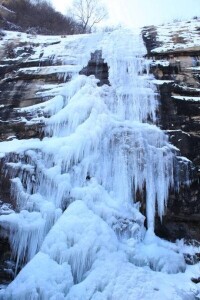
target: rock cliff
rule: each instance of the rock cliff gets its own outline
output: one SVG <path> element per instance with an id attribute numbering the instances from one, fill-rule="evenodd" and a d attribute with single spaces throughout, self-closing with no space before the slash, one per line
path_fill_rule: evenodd
<path id="1" fill-rule="evenodd" d="M 155 77 L 155 81 L 159 94 L 160 109 L 159 114 L 159 121 L 160 127 L 168 133 L 171 143 L 175 145 L 180 151 L 182 155 L 192 161 L 191 184 L 187 187 L 181 186 L 176 193 L 171 192 L 165 216 L 161 225 L 158 220 L 157 230 L 160 235 L 173 240 L 180 238 L 200 240 L 200 188 L 199 184 L 200 176 L 200 20 L 196 18 L 190 21 L 174 22 L 173 24 L 169 24 L 156 27 L 154 26 L 147 27 L 143 29 L 143 37 L 148 52 L 147 56 L 150 61 L 150 71 Z"/>

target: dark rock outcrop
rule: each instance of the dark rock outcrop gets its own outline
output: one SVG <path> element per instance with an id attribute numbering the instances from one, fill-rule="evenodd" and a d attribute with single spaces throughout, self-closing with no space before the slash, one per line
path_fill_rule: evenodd
<path id="1" fill-rule="evenodd" d="M 59 76 L 55 69 L 55 71 L 48 72 L 48 68 L 50 68 L 56 64 L 59 65 L 62 63 L 58 61 L 54 62 L 53 57 L 49 58 L 47 57 L 43 58 L 43 52 L 45 47 L 59 43 L 59 41 L 48 43 L 35 44 L 34 42 L 31 42 L 32 36 L 30 36 L 30 42 L 20 42 L 21 35 L 19 32 L 19 40 L 13 40 L 11 50 L 11 43 L 5 43 L 2 53 L 0 53 L 1 64 L 0 69 L 0 142 L 15 137 L 19 139 L 38 137 L 41 138 L 41 130 L 42 124 L 36 124 L 26 125 L 26 120 L 30 120 L 31 116 L 25 112 L 19 111 L 19 108 L 21 108 L 37 104 L 49 99 L 49 96 L 40 96 L 39 92 L 44 84 L 58 84 L 70 79 L 70 73 L 66 76 Z M 38 59 L 31 59 L 31 55 L 38 51 L 38 47 L 40 47 L 40 54 L 38 55 Z"/>
<path id="2" fill-rule="evenodd" d="M 89 61 L 87 66 L 82 69 L 79 73 L 80 74 L 88 76 L 93 75 L 98 79 L 99 79 L 98 86 L 103 86 L 101 85 L 106 84 L 110 85 L 108 78 L 108 71 L 109 69 L 107 63 L 105 63 L 103 58 L 102 57 L 102 52 L 101 50 L 97 50 L 93 53 L 91 53 L 91 58 Z"/>
<path id="3" fill-rule="evenodd" d="M 190 186 L 182 186 L 176 191 L 171 191 L 165 216 L 161 222 L 157 220 L 156 230 L 159 235 L 168 239 L 173 240 L 184 238 L 188 240 L 193 239 L 200 240 L 200 166 L 200 71 L 199 67 L 200 63 L 200 46 L 191 46 L 190 42 L 182 38 L 175 25 L 168 34 L 170 36 L 168 48 L 158 48 L 166 44 L 160 42 L 156 27 L 148 27 L 143 29 L 143 38 L 147 48 L 148 52 L 147 56 L 151 62 L 150 72 L 154 75 L 160 97 L 159 123 L 161 128 L 166 131 L 172 144 L 176 146 L 180 151 L 181 155 L 192 161 L 191 182 Z M 193 34 L 199 35 L 198 30 Z M 182 46 L 176 47 L 177 43 Z M 200 20 L 196 20 L 197 24 Z"/>
<path id="4" fill-rule="evenodd" d="M 0 288 L 1 290 L 1 286 L 7 285 L 9 283 L 14 279 L 14 274 L 15 264 L 13 260 L 11 259 L 11 255 L 12 251 L 11 251 L 9 243 L 7 239 L 2 237 L 0 239 Z"/>

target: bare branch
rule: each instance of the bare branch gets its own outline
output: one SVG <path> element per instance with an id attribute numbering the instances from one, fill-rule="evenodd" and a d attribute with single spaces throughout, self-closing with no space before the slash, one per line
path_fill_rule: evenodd
<path id="1" fill-rule="evenodd" d="M 72 8 L 73 13 L 73 17 L 79 22 L 83 33 L 90 32 L 92 28 L 95 24 L 97 24 L 107 17 L 107 12 L 104 6 L 102 5 L 101 0 L 74 0 Z"/>

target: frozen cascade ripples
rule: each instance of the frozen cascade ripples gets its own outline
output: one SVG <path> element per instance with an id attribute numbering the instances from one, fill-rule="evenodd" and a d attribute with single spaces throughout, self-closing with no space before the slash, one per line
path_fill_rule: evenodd
<path id="1" fill-rule="evenodd" d="M 178 187 L 178 178 L 174 178 L 174 165 L 178 164 L 176 150 L 168 141 L 167 137 L 156 125 L 157 95 L 148 75 L 148 63 L 143 57 L 146 52 L 139 32 L 120 29 L 112 32 L 70 37 L 61 43 L 55 51 L 63 58 L 64 63 L 77 65 L 76 71 L 86 65 L 91 53 L 98 49 L 102 50 L 102 54 L 109 67 L 109 79 L 111 86 L 98 87 L 94 76 L 87 77 L 74 71 L 71 81 L 64 84 L 58 91 L 58 95 L 44 103 L 22 109 L 36 114 L 31 122 L 45 122 L 44 139 L 16 140 L 1 143 L 2 158 L 6 171 L 12 179 L 12 194 L 17 204 L 18 212 L 0 216 L 0 224 L 8 230 L 10 243 L 18 265 L 27 263 L 9 286 L 0 292 L 0 299 L 26 300 L 85 299 L 101 300 L 155 299 L 175 299 L 192 299 L 196 291 L 190 278 L 197 270 L 197 266 L 192 267 L 186 266 L 183 255 L 179 245 L 164 241 L 154 236 L 154 221 L 156 210 L 161 218 L 164 213 L 170 187 L 174 186 L 175 179 Z M 137 195 L 138 190 L 142 193 L 146 189 L 146 208 L 148 231 L 144 226 L 144 217 L 139 211 Z"/>

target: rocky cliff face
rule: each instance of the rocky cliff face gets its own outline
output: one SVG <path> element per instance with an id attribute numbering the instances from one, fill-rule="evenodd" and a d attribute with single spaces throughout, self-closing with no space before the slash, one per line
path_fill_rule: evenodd
<path id="1" fill-rule="evenodd" d="M 55 94 L 54 89 L 70 77 L 70 71 L 65 76 L 65 71 L 60 61 L 55 61 L 51 53 L 51 47 L 56 44 L 60 44 L 63 38 L 59 37 L 49 37 L 49 40 L 44 42 L 42 38 L 35 42 L 35 36 L 21 33 L 17 33 L 8 32 L 1 41 L 0 52 L 1 65 L 0 70 L 0 141 L 11 140 L 16 138 L 21 139 L 26 139 L 36 137 L 41 138 L 41 131 L 42 123 L 35 123 L 28 124 L 27 122 L 32 117 L 24 111 L 18 109 L 28 106 L 38 104 L 48 99 Z M 10 259 L 11 255 L 11 249 L 7 237 L 3 234 L 1 228 L 0 253 L 0 285 L 9 282 L 13 279 L 14 273 L 15 263 Z M 9 176 L 5 174 L 5 162 L 1 159 L 0 168 L 0 214 L 8 214 L 12 209 L 16 210 L 16 204 L 13 200 L 11 193 L 10 182 Z"/>
<path id="2" fill-rule="evenodd" d="M 148 52 L 147 56 L 150 63 L 150 71 L 154 76 L 158 91 L 160 104 L 158 118 L 159 126 L 169 134 L 170 141 L 180 150 L 181 155 L 192 161 L 191 167 L 188 171 L 191 179 L 191 184 L 187 186 L 180 186 L 176 192 L 171 192 L 165 216 L 161 224 L 157 219 L 157 234 L 168 239 L 173 240 L 180 238 L 200 240 L 200 189 L 199 185 L 200 169 L 200 36 L 200 20 L 194 20 L 189 23 L 184 22 L 173 25 L 156 27 L 148 27 L 143 29 L 143 36 Z M 38 105 L 56 95 L 57 88 L 62 86 L 63 82 L 68 81 L 76 70 L 73 62 L 65 53 L 66 49 L 62 42 L 65 38 L 64 36 L 56 37 L 50 37 L 44 41 L 43 37 L 37 38 L 33 35 L 8 33 L 2 40 L 0 51 L 1 64 L 0 69 L 0 141 L 16 139 L 43 138 L 42 129 L 44 125 L 39 110 L 37 109 L 37 120 L 33 123 L 35 111 L 27 113 L 24 108 L 31 105 Z M 99 79 L 98 85 L 109 84 L 108 77 L 109 67 L 104 60 L 100 51 L 94 51 L 88 59 L 88 64 L 84 62 L 82 70 L 78 70 L 79 74 L 92 75 Z M 2 158 L 0 168 L 0 214 L 7 214 L 11 209 L 18 209 L 11 195 L 9 176 L 4 167 L 6 162 Z M 10 258 L 11 249 L 6 236 L 2 235 L 0 246 L 0 272 L 1 284 L 5 284 L 13 278 L 14 263 Z M 63 59 L 54 58 L 55 47 L 58 47 Z M 64 66 L 62 63 L 64 58 L 66 62 Z M 13 161 L 17 160 L 13 154 Z M 69 47 L 73 47 L 73 41 Z"/>
<path id="3" fill-rule="evenodd" d="M 194 19 L 187 22 L 174 22 L 176 23 L 155 27 L 153 26 L 144 28 L 143 33 L 143 37 L 148 51 L 148 55 L 150 62 L 150 71 L 155 77 L 155 83 L 159 92 L 160 108 L 159 121 L 160 127 L 168 133 L 171 143 L 175 145 L 180 151 L 182 155 L 192 161 L 193 167 L 190 171 L 191 183 L 188 187 L 182 187 L 175 193 L 171 193 L 169 198 L 168 205 L 162 224 L 158 223 L 157 230 L 160 235 L 173 240 L 180 238 L 200 240 L 200 188 L 199 184 L 200 176 L 200 80 L 200 19 Z"/>

